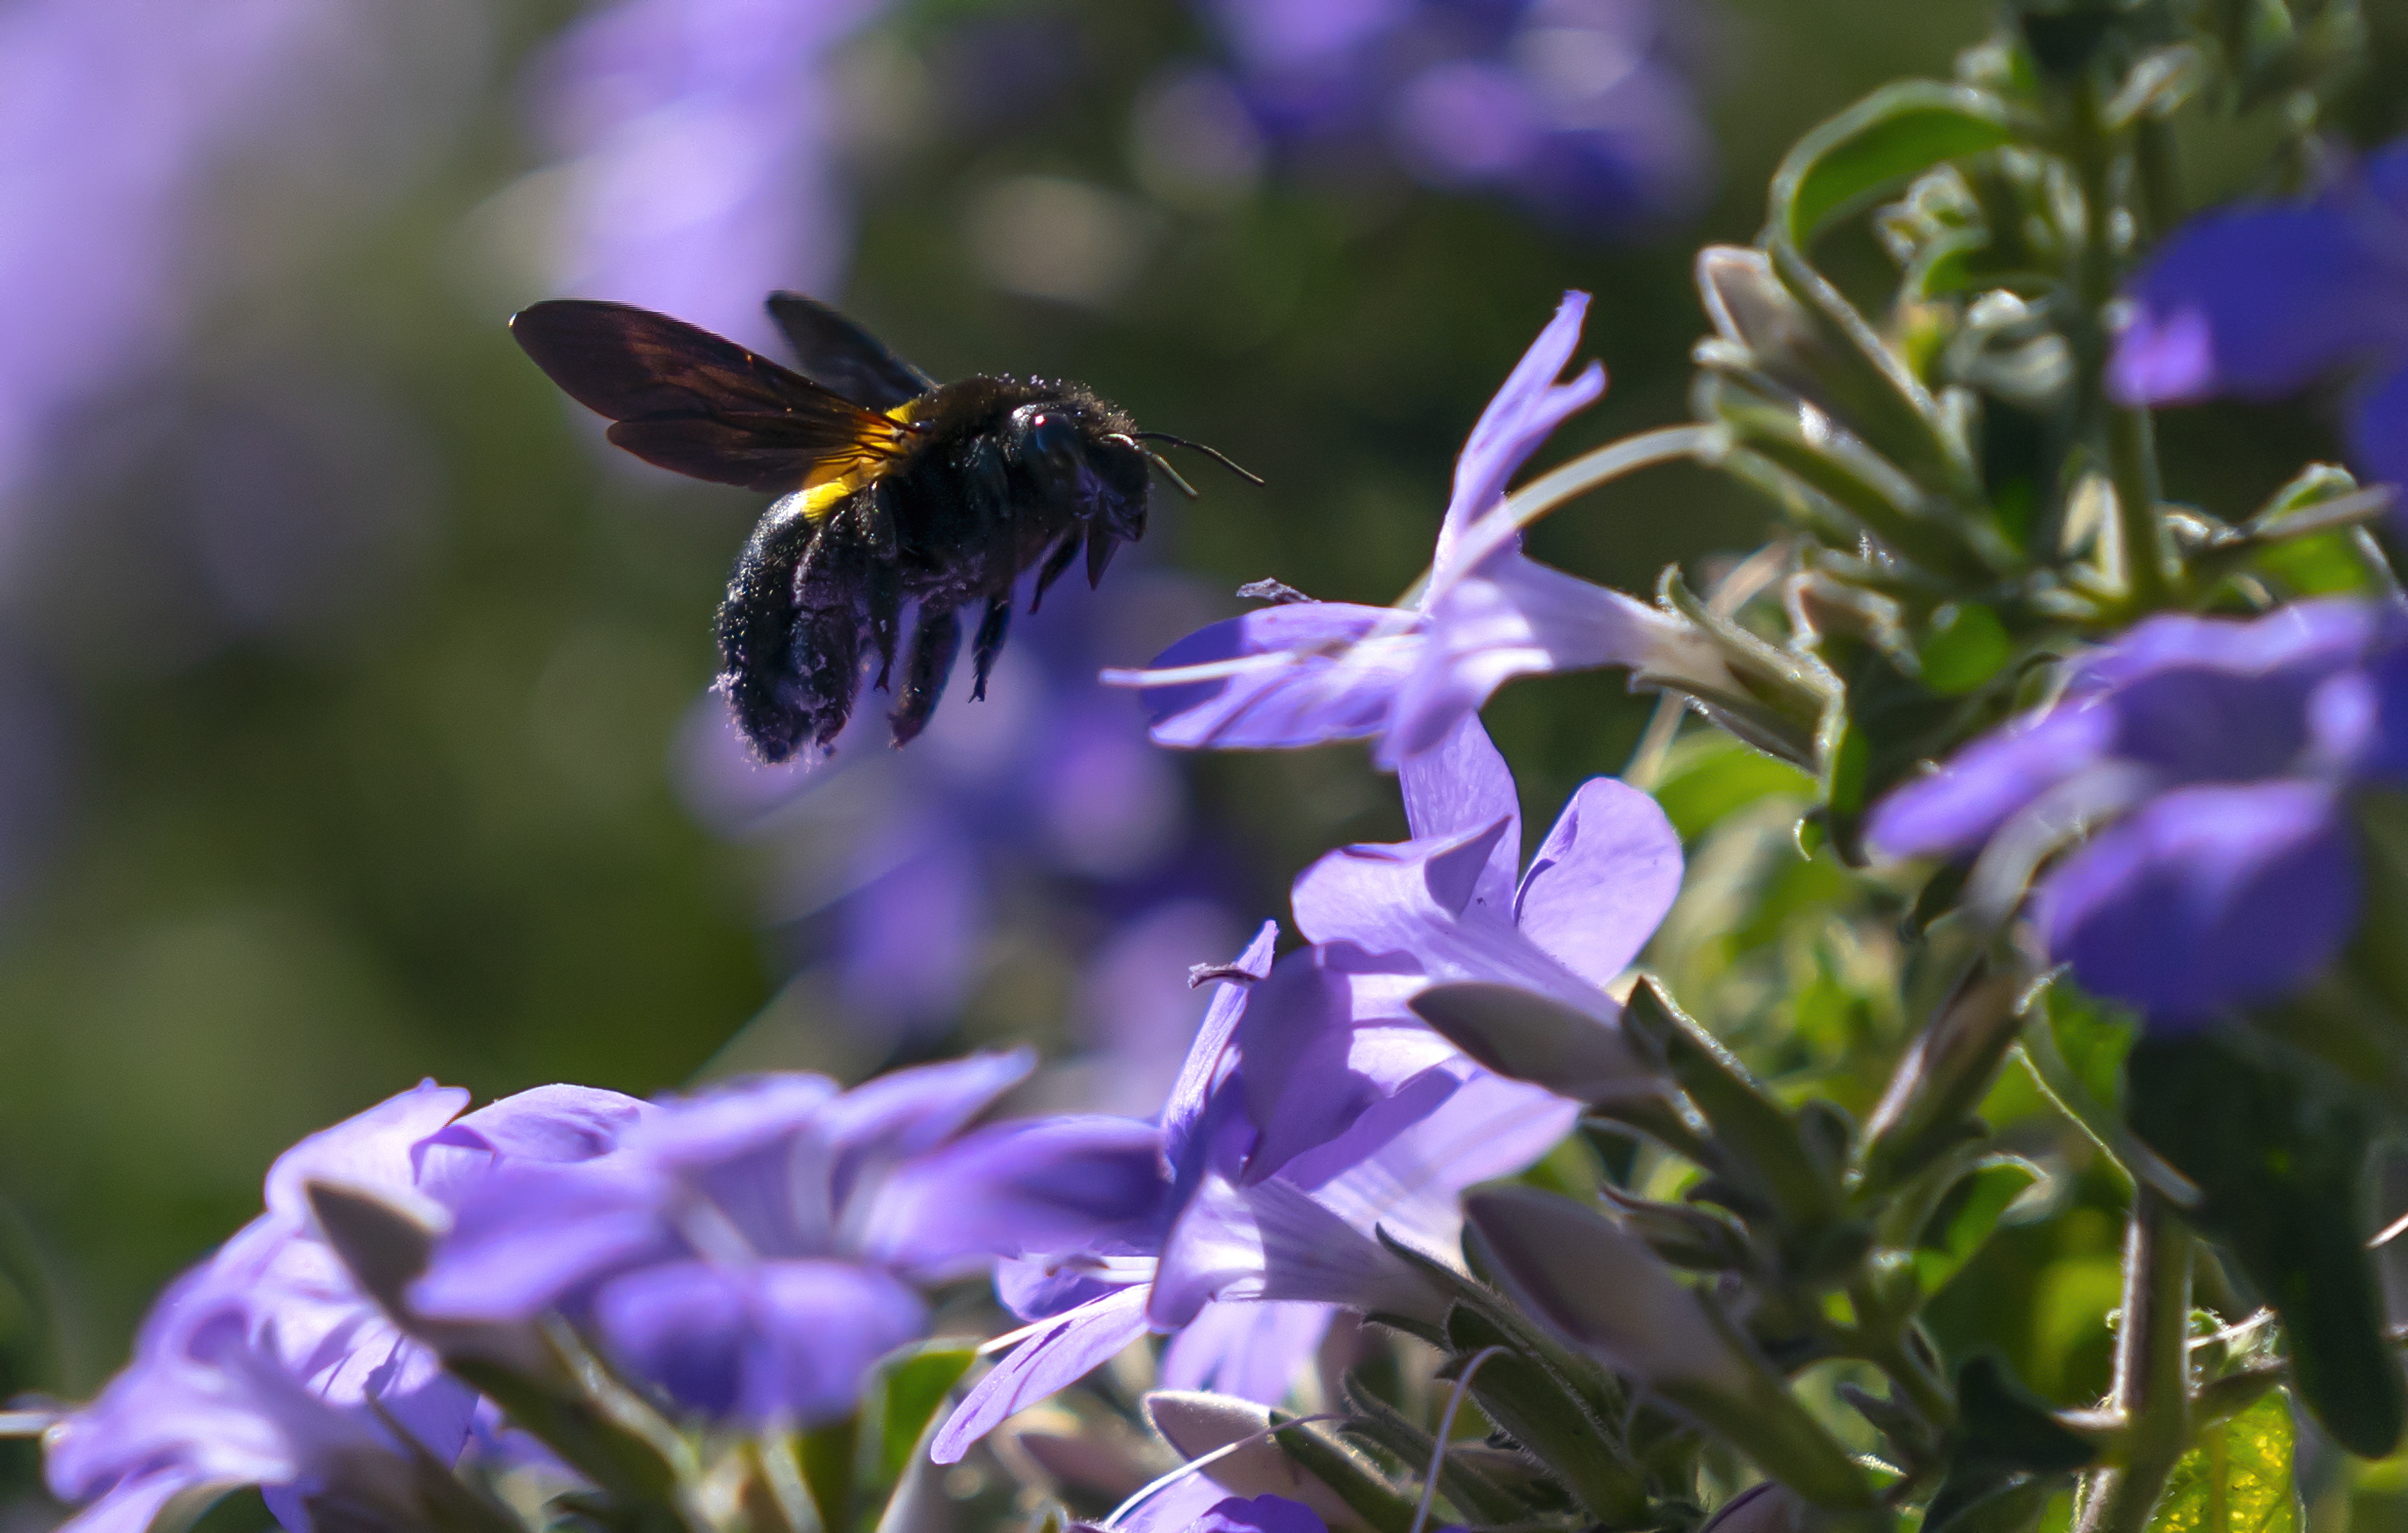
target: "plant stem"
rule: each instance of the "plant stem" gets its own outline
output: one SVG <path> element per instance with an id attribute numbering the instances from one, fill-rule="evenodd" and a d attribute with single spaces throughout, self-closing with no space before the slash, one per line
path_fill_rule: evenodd
<path id="1" fill-rule="evenodd" d="M 2159 508 L 2152 426 L 2146 410 L 2117 406 L 2107 400 L 2103 381 L 2110 343 L 2104 313 L 2115 295 L 2119 269 L 2114 236 L 2115 170 L 2128 155 L 2128 145 L 2108 132 L 2101 119 L 2100 84 L 2095 78 L 2085 78 L 2073 94 L 2070 150 L 2083 199 L 2083 239 L 2075 257 L 2074 297 L 2077 308 L 2068 328 L 2075 350 L 2081 415 L 2100 433 L 2109 478 L 2114 489 L 2125 588 L 2130 610 L 2136 615 L 2168 606 L 2173 594 L 2168 576 L 2169 541 Z"/>
<path id="2" fill-rule="evenodd" d="M 2136 1186 L 2127 1238 L 2122 1327 L 2118 1339 L 2114 1406 L 2128 1426 L 2124 1465 L 2096 1472 L 2086 1493 L 2079 1533 L 2143 1533 L 2170 1472 L 2187 1448 L 2192 1429 L 2187 1371 L 2187 1330 L 2193 1239 L 2172 1203 L 2144 1182 Z"/>

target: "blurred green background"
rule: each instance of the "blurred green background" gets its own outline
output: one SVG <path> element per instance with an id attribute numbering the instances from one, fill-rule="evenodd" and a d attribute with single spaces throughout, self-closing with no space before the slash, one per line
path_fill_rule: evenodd
<path id="1" fill-rule="evenodd" d="M 810 955 L 763 924 L 778 865 L 764 842 L 714 836 L 679 794 L 673 763 L 715 663 L 709 616 L 759 498 L 620 469 L 508 338 L 504 318 L 549 291 L 513 251 L 510 219 L 554 150 L 527 129 L 528 71 L 574 8 L 498 1 L 428 12 L 359 55 L 418 108 L 417 126 L 337 138 L 305 171 L 222 155 L 188 191 L 190 312 L 173 345 L 55 422 L 44 473 L 13 493 L 0 622 L 40 704 L 14 745 L 37 806 L 0 924 L 0 1182 L 16 1249 L 57 1306 L 55 1345 L 21 1311 L 5 1384 L 80 1396 L 107 1377 L 156 1286 L 255 1211 L 266 1163 L 294 1139 L 427 1075 L 491 1095 L 561 1079 L 650 1094 L 688 1080 L 777 1000 L 781 1024 L 738 1055 L 746 1065 L 875 1062 L 814 1041 L 826 992 L 786 984 Z M 1270 575 L 1323 597 L 1388 601 L 1424 565 L 1461 437 L 1566 286 L 1596 293 L 1587 343 L 1615 381 L 1540 462 L 1686 415 L 1687 351 L 1704 326 L 1686 278 L 1698 241 L 1753 237 L 1768 172 L 1795 135 L 1885 78 L 1942 72 L 1994 19 L 1985 0 L 1723 0 L 1700 9 L 1696 86 L 1720 165 L 1703 213 L 1633 242 L 1561 236 L 1496 198 L 1267 173 L 1201 197 L 1150 171 L 1134 119 L 1148 82 L 1216 45 L 1177 0 L 914 0 L 844 29 L 826 76 L 842 199 L 856 219 L 833 296 L 939 377 L 1003 370 L 1082 378 L 1152 424 L 1213 442 L 1269 479 L 1258 493 L 1200 469 L 1201 502 L 1163 501 L 1153 564 L 1195 576 L 1194 600 L 1163 604 L 1163 631 L 1109 633 L 1106 661 L 1138 663 L 1189 621 L 1237 611 L 1236 584 Z M 1240 923 L 1284 915 L 1286 881 L 1330 845 L 1398 832 L 1392 790 L 1344 749 L 1186 762 Z M 1701 570 L 1764 536 L 1762 510 L 1706 474 L 1681 468 L 1617 485 L 1540 529 L 1534 552 L 1575 572 L 1641 591 L 1673 559 Z M 1598 674 L 1521 685 L 1488 710 L 1540 830 L 1577 780 L 1621 766 L 1650 707 Z M 1010 884 L 998 938 L 953 1029 L 915 1048 L 1063 1036 L 1061 1016 L 1095 933 L 1042 911 L 1046 883 Z M 1084 189 L 1137 231 L 1117 280 L 1073 302 L 1035 296 L 998 241 L 998 191 L 1035 176 Z M 2331 441 L 2316 404 L 2187 414 L 2166 427 L 2172 494 L 2238 503 Z M 2373 49 L 2343 119 L 2361 143 L 2408 130 L 2408 0 L 2370 7 Z M 1024 53 L 982 54 L 979 29 L 1034 16 L 1057 67 L 1000 114 L 961 121 L 959 81 L 1032 68 Z M 2241 136 L 2194 146 L 2193 200 L 2244 191 Z M 1871 239 L 1833 245 L 1841 274 L 1872 291 L 1884 271 Z"/>

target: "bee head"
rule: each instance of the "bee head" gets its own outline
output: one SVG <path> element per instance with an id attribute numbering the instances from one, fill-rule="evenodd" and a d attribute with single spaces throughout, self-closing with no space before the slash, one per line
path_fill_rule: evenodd
<path id="1" fill-rule="evenodd" d="M 1012 457 L 1051 494 L 1073 505 L 1082 519 L 1099 519 L 1115 536 L 1133 537 L 1142 531 L 1146 492 L 1147 461 L 1138 443 L 1077 400 L 1053 399 L 1024 404 L 1013 410 L 1007 429 Z"/>

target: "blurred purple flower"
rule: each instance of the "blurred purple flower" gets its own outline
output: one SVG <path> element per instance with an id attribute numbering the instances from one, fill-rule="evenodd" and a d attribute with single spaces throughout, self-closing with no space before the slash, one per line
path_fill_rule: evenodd
<path id="1" fill-rule="evenodd" d="M 331 1182 L 446 1210 L 501 1169 L 596 1156 L 646 1109 L 617 1094 L 568 1086 L 539 1087 L 460 1117 L 469 1094 L 426 1082 L 298 1143 L 277 1160 L 266 1180 L 266 1211 L 164 1293 L 137 1336 L 134 1360 L 92 1404 L 62 1419 L 46 1433 L 48 1483 L 64 1501 L 87 1503 L 70 1524 L 80 1533 L 140 1533 L 171 1497 L 205 1487 L 259 1484 L 285 1526 L 307 1530 L 311 1499 L 332 1492 L 384 1499 L 408 1475 L 395 1431 L 406 1431 L 440 1462 L 451 1463 L 467 1440 L 476 1396 L 442 1370 L 432 1353 L 404 1337 L 359 1287 L 319 1229 L 307 1195 L 310 1182 Z"/>
<path id="2" fill-rule="evenodd" d="M 1415 177 L 1439 187 L 1502 191 L 1552 222 L 1588 232 L 1625 233 L 1689 214 L 1701 206 L 1713 185 L 1712 148 L 1684 64 L 1677 13 L 1649 0 L 1197 0 L 1227 42 L 1240 89 L 1267 135 L 1306 155 L 1336 149 L 1391 155 Z"/>
<path id="3" fill-rule="evenodd" d="M 2308 981 L 2346 942 L 2359 912 L 2358 854 L 2346 809 L 2350 787 L 2408 778 L 2408 620 L 2391 610 L 2338 599 L 2298 603 L 2247 622 L 2165 614 L 2143 623 L 2078 667 L 2061 701 L 1965 747 L 1936 776 L 1900 787 L 1875 809 L 1869 834 L 1890 855 L 1980 853 L 1967 897 L 2002 914 L 2044 860 L 2064 852 L 2036 883 L 2033 913 L 2049 950 L 2089 989 L 2140 1008 L 2153 1025 L 2190 1028 L 2236 1005 L 2276 997 Z"/>
<path id="4" fill-rule="evenodd" d="M 1568 383 L 1556 381 L 1577 346 L 1589 295 L 1572 291 L 1477 422 L 1459 457 L 1427 583 L 1411 607 L 1383 608 L 1308 601 L 1279 605 L 1211 625 L 1164 651 L 1147 670 L 1105 672 L 1108 683 L 1142 688 L 1157 743 L 1192 748 L 1277 748 L 1369 736 L 1385 768 L 1440 745 L 1505 681 L 1518 676 L 1608 666 L 1695 668 L 1684 624 L 1639 600 L 1538 564 L 1523 554 L 1520 530 L 1503 514 L 1505 484 L 1556 427 L 1604 393 L 1605 372 L 1594 362 Z"/>
<path id="5" fill-rule="evenodd" d="M 838 107 L 826 72 L 831 53 L 882 8 L 882 0 L 619 0 L 572 26 L 535 65 L 536 116 L 543 135 L 568 167 L 568 197 L 555 280 L 565 293 L 639 303 L 758 347 L 771 340 L 762 295 L 778 287 L 826 294 L 839 279 L 849 249 L 851 215 L 831 154 Z"/>
<path id="6" fill-rule="evenodd" d="M 2374 479 L 2408 484 L 2408 142 L 2401 141 L 2350 167 L 2312 202 L 2227 209 L 2195 221 L 2172 236 L 2138 278 L 2108 375 L 2109 390 L 2127 405 L 2167 405 L 2221 396 L 2265 400 L 2295 394 L 2323 376 L 2355 374 L 2347 433 L 2355 458 Z"/>
<path id="7" fill-rule="evenodd" d="M 771 918 L 792 927 L 826 913 L 835 974 L 852 1023 L 882 1043 L 937 1035 L 951 1024 L 980 977 L 1005 889 L 1036 874 L 1065 903 L 1092 908 L 1112 929 L 1211 898 L 1219 862 L 1199 847 L 1179 764 L 1149 746 L 1137 710 L 1095 680 L 1101 638 L 1150 606 L 1180 606 L 1184 586 L 1158 574 L 1095 592 L 1056 590 L 1001 658 L 985 702 L 968 703 L 967 676 L 910 752 L 886 750 L 876 709 L 818 766 L 763 768 L 751 760 L 716 698 L 697 712 L 683 770 L 686 795 L 698 816 L 725 834 L 775 840 L 794 852 L 794 874 Z M 1161 1007 L 1162 1015 L 1116 1017 L 1124 1058 L 1141 1034 L 1161 1051 L 1142 1070 L 1164 1073 L 1182 1053 L 1195 1010 L 1181 992 L 1150 988 L 1123 997 Z M 1184 959 L 1164 971 L 1183 976 Z"/>
<path id="8" fill-rule="evenodd" d="M 0 504 L 11 503 L 46 466 L 47 450 L 72 410 L 170 354 L 192 291 L 186 273 L 195 237 L 192 223 L 222 160 L 284 128 L 297 100 L 293 82 L 321 71 L 360 17 L 346 6 L 261 0 L 199 8 L 138 0 L 23 0 L 0 12 L 0 139 L 11 147 L 0 168 L 0 199 L 11 211 L 0 224 L 0 313 L 10 339 L 0 371 Z"/>
<path id="9" fill-rule="evenodd" d="M 411 1298 L 433 1320 L 516 1323 L 555 1308 L 593 1330 L 613 1354 L 690 1409 L 756 1424 L 816 1424 L 854 1410 L 862 1377 L 882 1354 L 923 1332 L 928 1311 L 913 1282 L 964 1276 L 1002 1256 L 1037 1255 L 1138 1238 L 1157 1221 L 1156 1133 L 1150 1125 L 1114 1119 L 1062 1119 L 1003 1125 L 964 1136 L 964 1128 L 1029 1071 L 1030 1056 L 991 1054 L 892 1073 L 849 1092 L 818 1075 L 765 1075 L 683 1098 L 666 1098 L 607 1155 L 580 1165 L 511 1168 L 475 1189 Z"/>

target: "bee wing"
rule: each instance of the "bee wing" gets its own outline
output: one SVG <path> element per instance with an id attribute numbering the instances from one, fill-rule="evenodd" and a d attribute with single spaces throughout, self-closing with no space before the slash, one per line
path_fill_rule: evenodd
<path id="1" fill-rule="evenodd" d="M 909 432 L 899 423 L 701 328 L 631 305 L 581 300 L 555 300 L 537 304 L 512 317 L 511 333 L 537 365 L 576 401 L 616 422 L 609 439 L 648 462 L 691 477 L 767 491 L 794 490 L 817 464 L 829 459 L 870 461 L 898 455 Z"/>
<path id="2" fill-rule="evenodd" d="M 857 428 L 856 418 L 837 420 L 792 413 L 652 417 L 615 423 L 607 433 L 609 441 L 651 464 L 689 477 L 770 493 L 782 493 L 801 487 L 815 469 L 831 467 L 839 472 L 868 468 L 897 454 L 904 434 L 882 416 L 867 416 L 878 423 L 875 435 Z"/>
<path id="3" fill-rule="evenodd" d="M 782 291 L 772 294 L 767 302 L 771 315 L 796 350 L 803 373 L 830 390 L 873 409 L 887 410 L 937 388 L 937 381 L 831 307 L 797 293 Z"/>

